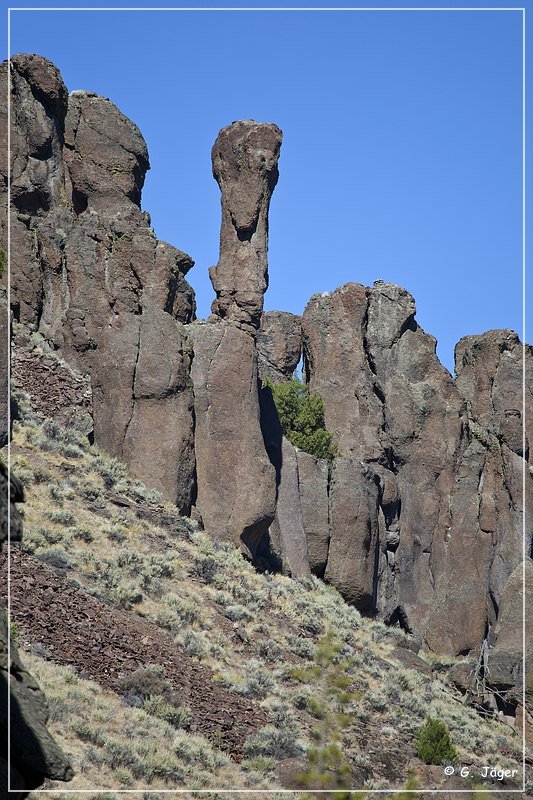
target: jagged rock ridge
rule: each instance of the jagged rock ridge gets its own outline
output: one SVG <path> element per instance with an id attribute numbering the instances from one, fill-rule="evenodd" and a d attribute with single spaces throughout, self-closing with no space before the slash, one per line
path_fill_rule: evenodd
<path id="1" fill-rule="evenodd" d="M 502 641 L 500 607 L 522 561 L 522 466 L 528 460 L 525 489 L 528 554 L 531 547 L 531 477 L 529 448 L 533 378 L 531 348 L 525 347 L 527 440 L 522 441 L 522 345 L 512 331 L 495 331 L 461 340 L 456 349 L 455 381 L 435 357 L 435 340 L 416 324 L 414 299 L 404 289 L 378 281 L 372 288 L 350 283 L 331 293 L 313 296 L 301 318 L 281 312 L 262 312 L 267 280 L 268 207 L 278 176 L 281 133 L 275 125 L 243 120 L 222 130 L 213 148 L 213 171 L 222 191 L 221 257 L 210 273 L 216 295 L 210 320 L 195 321 L 194 296 L 184 277 L 192 265 L 191 258 L 157 239 L 138 203 L 149 158 L 140 131 L 108 101 L 85 91 L 68 96 L 56 68 L 38 56 L 17 56 L 11 61 L 14 121 L 12 297 L 15 320 L 39 333 L 73 369 L 91 381 L 94 440 L 127 464 L 134 475 L 161 491 L 187 513 L 192 507 L 211 535 L 234 542 L 261 566 L 301 576 L 315 571 L 361 609 L 405 628 L 432 650 L 454 655 L 471 653 L 485 642 Z M 336 439 L 341 453 L 331 466 L 297 450 L 284 439 L 271 400 L 257 379 L 288 380 L 303 351 L 306 382 L 324 399 L 327 426 Z M 516 660 L 508 668 L 517 681 Z"/>

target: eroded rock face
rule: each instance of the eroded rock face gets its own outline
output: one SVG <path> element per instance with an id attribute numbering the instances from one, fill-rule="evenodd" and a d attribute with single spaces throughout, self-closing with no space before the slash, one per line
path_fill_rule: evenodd
<path id="1" fill-rule="evenodd" d="M 197 507 L 207 531 L 217 539 L 232 541 L 251 556 L 274 517 L 276 498 L 275 470 L 267 456 L 260 425 L 257 373 L 257 355 L 253 337 L 236 325 L 221 321 L 197 322 L 189 326 L 194 352 L 191 376 L 194 386 L 196 424 L 195 445 L 198 490 Z"/>
<path id="2" fill-rule="evenodd" d="M 325 460 L 316 458 L 308 453 L 298 450 L 297 455 L 300 502 L 303 527 L 306 535 L 309 566 L 312 573 L 320 577 L 324 577 L 328 556 L 330 537 L 329 508 L 329 492 L 330 464 Z"/>
<path id="3" fill-rule="evenodd" d="M 375 473 L 354 459 L 344 458 L 336 458 L 333 465 L 330 489 L 330 539 L 325 579 L 339 590 L 345 599 L 362 611 L 372 610 L 375 603 L 375 581 L 374 576 L 377 569 L 377 551 L 379 532 L 378 522 L 380 491 L 379 479 Z"/>
<path id="4" fill-rule="evenodd" d="M 275 552 L 279 553 L 282 572 L 293 577 L 305 577 L 311 574 L 307 535 L 304 527 L 301 502 L 298 462 L 298 451 L 284 436 L 281 443 L 279 467 L 279 481 L 275 516 L 269 531 L 271 545 Z"/>
<path id="5" fill-rule="evenodd" d="M 523 671 L 524 656 L 527 665 L 531 665 L 531 659 L 533 655 L 533 633 L 529 610 L 533 601 L 533 562 L 529 559 L 518 565 L 509 577 L 501 594 L 498 620 L 495 629 L 493 648 L 489 649 L 488 665 L 489 669 L 488 678 L 490 685 L 502 692 L 508 703 L 522 703 L 523 683 L 525 678 L 528 694 L 533 690 L 533 674 L 529 666 L 528 673 L 525 677 Z M 526 616 L 524 621 L 524 588 Z M 525 623 L 525 653 L 523 634 Z M 529 708 L 529 714 L 533 709 Z"/>
<path id="6" fill-rule="evenodd" d="M 22 664 L 16 646 L 12 640 L 8 654 L 8 625 L 5 610 L 0 608 L 0 725 L 3 741 L 7 742 L 8 724 L 7 694 L 10 693 L 10 723 L 11 745 L 10 783 L 8 787 L 8 764 L 5 757 L 0 757 L 0 791 L 7 797 L 9 788 L 18 790 L 16 796 L 25 798 L 30 790 L 40 787 L 46 778 L 68 782 L 73 776 L 72 767 L 46 728 L 49 714 L 45 698 L 38 685 Z M 7 537 L 7 503 L 11 502 L 11 542 L 18 541 L 22 538 L 22 521 L 15 504 L 24 500 L 22 485 L 12 476 L 8 487 L 7 468 L 0 461 L 0 549 Z"/>
<path id="7" fill-rule="evenodd" d="M 220 132 L 212 151 L 213 173 L 221 189 L 222 214 L 219 263 L 209 271 L 217 297 L 212 306 L 215 316 L 206 323 L 196 323 L 188 327 L 193 340 L 194 357 L 191 374 L 194 386 L 196 428 L 195 441 L 197 484 L 197 509 L 208 532 L 214 537 L 235 542 L 249 557 L 255 557 L 258 546 L 273 520 L 276 506 L 276 471 L 267 454 L 261 428 L 258 391 L 258 358 L 255 338 L 263 305 L 263 296 L 268 284 L 267 264 L 268 212 L 270 198 L 277 181 L 277 164 L 281 142 L 281 132 L 275 125 L 245 121 L 234 123 Z"/>
<path id="8" fill-rule="evenodd" d="M 521 558 L 521 457 L 529 453 L 518 434 L 521 427 L 521 347 L 515 334 L 507 331 L 466 338 L 458 346 L 458 377 L 456 383 L 435 357 L 435 340 L 416 325 L 414 300 L 404 289 L 377 281 L 372 289 L 351 283 L 329 294 L 313 296 L 302 317 L 307 377 L 312 390 L 320 393 L 324 401 L 326 424 L 336 437 L 342 456 L 360 459 L 379 475 L 382 490 L 379 545 L 373 538 L 377 563 L 373 587 L 379 615 L 422 636 L 431 650 L 455 654 L 471 652 L 481 644 L 496 619 L 499 596 L 509 576 Z M 334 536 L 335 501 L 330 492 L 330 545 L 326 578 L 334 582 L 334 566 L 330 566 Z M 527 386 L 531 381 L 531 352 L 527 350 Z M 529 509 L 532 495 L 528 477 L 526 504 Z"/>
<path id="9" fill-rule="evenodd" d="M 259 359 L 259 376 L 261 380 L 268 379 L 275 383 L 287 381 L 291 379 L 300 360 L 302 349 L 301 318 L 287 312 L 271 311 L 262 314 L 260 327 L 257 338 L 257 344 Z"/>
<path id="10" fill-rule="evenodd" d="M 236 122 L 220 131 L 212 151 L 213 174 L 221 189 L 222 217 L 219 262 L 209 273 L 217 297 L 212 306 L 213 313 L 226 320 L 240 323 L 251 328 L 258 328 L 263 305 L 263 296 L 268 286 L 267 256 L 268 242 L 268 212 L 271 196 L 278 179 L 278 163 L 282 134 L 276 125 L 247 120 Z"/>
<path id="11" fill-rule="evenodd" d="M 156 238 L 147 215 L 140 210 L 140 193 L 149 164 L 146 146 L 138 128 L 109 101 L 90 92 L 76 92 L 69 97 L 57 69 L 42 57 L 21 55 L 12 60 L 13 153 L 12 266 L 12 300 L 17 320 L 40 333 L 75 370 L 91 379 L 95 443 L 127 464 L 136 477 L 158 490 L 188 514 L 194 493 L 193 410 L 192 384 L 188 376 L 191 354 L 184 324 L 195 319 L 194 295 L 184 276 L 194 262 L 185 254 Z M 155 424 L 164 432 L 166 464 L 153 446 Z M 0 125 L 7 131 L 5 100 L 0 112 Z"/>
<path id="12" fill-rule="evenodd" d="M 311 299 L 301 319 L 282 312 L 262 313 L 267 274 L 268 207 L 277 180 L 281 133 L 275 125 L 243 120 L 221 130 L 212 151 L 213 172 L 222 192 L 221 258 L 210 274 L 217 295 L 209 322 L 195 323 L 194 294 L 184 277 L 194 262 L 184 253 L 157 239 L 139 202 L 149 155 L 139 130 L 112 103 L 87 91 L 68 95 L 56 67 L 38 56 L 15 56 L 11 69 L 13 121 L 12 310 L 15 321 L 38 333 L 69 367 L 63 376 L 76 406 L 81 385 L 92 403 L 82 405 L 97 444 L 127 464 L 131 472 L 188 512 L 193 504 L 211 535 L 233 542 L 259 563 L 296 575 L 322 575 L 362 610 L 412 631 L 433 651 L 470 655 L 499 628 L 510 580 L 522 561 L 522 521 L 526 514 L 526 556 L 532 555 L 533 490 L 531 469 L 526 470 L 525 510 L 522 477 L 533 434 L 533 350 L 526 347 L 526 437 L 522 437 L 522 345 L 512 331 L 494 331 L 460 340 L 456 352 L 456 380 L 438 363 L 435 340 L 416 324 L 414 298 L 405 290 L 378 280 L 372 288 L 353 283 Z M 337 442 L 340 456 L 331 466 L 293 448 L 284 437 L 266 389 L 258 396 L 258 379 L 289 380 L 300 358 L 303 343 L 306 381 L 325 401 L 325 423 Z M 68 412 L 46 382 L 48 353 L 38 362 L 15 353 L 13 362 L 17 381 L 27 367 L 44 414 Z M 0 153 L 0 192 L 5 197 L 7 163 Z M 7 106 L 0 97 L 0 129 L 7 135 Z M 0 335 L 10 322 L 0 303 Z M 0 440 L 5 441 L 7 422 L 0 416 Z M 0 220 L 1 245 L 6 246 L 5 222 Z"/>

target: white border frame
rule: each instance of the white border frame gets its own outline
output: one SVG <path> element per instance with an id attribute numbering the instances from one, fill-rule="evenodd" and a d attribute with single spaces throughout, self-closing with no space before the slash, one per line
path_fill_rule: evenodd
<path id="1" fill-rule="evenodd" d="M 11 13 L 19 11 L 86 12 L 126 11 L 141 12 L 211 11 L 260 12 L 268 11 L 275 12 L 356 12 L 361 11 L 386 12 L 440 12 L 444 11 L 495 12 L 521 12 L 522 16 L 522 406 L 522 442 L 524 455 L 526 451 L 525 399 L 526 395 L 525 367 L 526 363 L 526 17 L 526 7 L 225 7 L 40 7 L 7 7 L 8 83 L 8 127 L 7 256 L 7 301 L 9 310 L 11 295 L 11 72 Z M 524 710 L 522 722 L 522 789 L 476 789 L 476 794 L 518 794 L 526 791 L 526 590 L 526 516 L 525 512 L 526 460 L 524 456 L 522 470 L 522 523 L 523 557 L 522 617 L 523 671 L 522 706 Z M 255 789 L 92 789 L 69 790 L 67 783 L 64 789 L 35 789 L 30 793 L 62 793 L 77 794 L 100 793 L 133 794 L 214 794 L 218 793 L 237 794 L 301 794 L 306 790 L 274 789 L 261 790 Z M 372 794 L 411 793 L 452 794 L 469 792 L 469 789 L 435 789 L 385 789 L 381 790 L 349 789 L 337 791 Z M 8 601 L 7 606 L 8 620 L 11 620 L 11 507 L 8 501 L 7 576 Z M 8 773 L 8 792 L 13 793 L 28 792 L 23 789 L 11 789 L 11 697 L 8 680 L 8 743 L 7 751 Z M 11 377 L 10 331 L 8 325 L 7 338 L 8 399 L 7 415 L 9 432 L 11 423 L 11 414 L 9 396 Z M 9 499 L 11 467 L 11 440 L 9 437 L 7 449 L 8 483 L 7 490 Z M 336 795 L 337 790 L 325 789 L 312 789 L 313 793 Z M 11 675 L 11 641 L 8 635 L 8 674 Z"/>

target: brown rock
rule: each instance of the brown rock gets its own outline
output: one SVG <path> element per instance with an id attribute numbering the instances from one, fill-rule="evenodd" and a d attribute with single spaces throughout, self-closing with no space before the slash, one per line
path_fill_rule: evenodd
<path id="1" fill-rule="evenodd" d="M 39 265 L 38 246 L 34 232 L 30 228 L 32 216 L 45 214 L 64 199 L 64 166 L 62 156 L 64 122 L 67 106 L 67 92 L 57 68 L 46 59 L 32 55 L 17 55 L 11 58 L 11 197 L 12 201 L 11 220 L 11 284 L 12 300 L 15 316 L 33 328 L 37 326 L 42 307 L 43 277 Z M 5 148 L 0 158 L 0 191 L 3 203 L 7 203 L 7 152 Z M 5 91 L 0 98 L 0 133 L 3 141 L 7 141 L 7 128 L 8 120 L 7 95 Z M 0 217 L 0 238 L 3 249 L 7 253 L 7 214 Z M 8 61 L 0 64 L 1 82 L 7 86 Z"/>
<path id="2" fill-rule="evenodd" d="M 308 540 L 304 528 L 300 498 L 299 471 L 299 451 L 283 436 L 281 448 L 280 476 L 275 516 L 269 532 L 272 545 L 275 551 L 279 553 L 282 572 L 293 577 L 306 577 L 310 575 L 310 563 L 308 553 Z"/>
<path id="3" fill-rule="evenodd" d="M 325 424 L 339 445 L 341 456 L 378 460 L 382 452 L 380 438 L 383 422 L 383 410 L 381 401 L 376 393 L 375 377 L 371 369 L 365 347 L 368 300 L 368 289 L 358 284 L 347 284 L 334 292 L 313 296 L 306 307 L 302 319 L 305 370 L 311 391 L 320 393 L 325 405 Z"/>
<path id="4" fill-rule="evenodd" d="M 186 376 L 190 358 L 186 334 L 173 320 L 189 323 L 195 315 L 194 295 L 184 277 L 193 262 L 186 254 L 156 239 L 147 214 L 140 211 L 140 194 L 148 164 L 146 145 L 138 129 L 111 102 L 90 92 L 76 92 L 68 99 L 58 72 L 45 58 L 20 56 L 14 60 L 14 173 L 18 182 L 14 197 L 19 214 L 13 230 L 12 295 L 16 318 L 41 334 L 77 372 L 89 376 L 93 391 L 94 441 L 113 456 L 125 460 L 137 477 L 188 511 L 194 489 L 192 388 Z M 50 414 L 50 389 L 44 378 L 32 383 L 32 389 L 41 395 L 40 410 Z M 162 465 L 162 455 L 153 446 L 154 424 L 167 433 L 165 453 L 171 464 Z M 165 362 L 169 368 L 157 377 L 154 372 Z M 31 161 L 40 158 L 38 168 Z"/>
<path id="5" fill-rule="evenodd" d="M 378 478 L 375 474 L 355 459 L 337 458 L 332 465 L 329 500 L 330 506 L 330 527 L 331 535 L 325 579 L 339 590 L 345 599 L 362 611 L 371 610 L 374 604 L 375 587 L 374 582 L 377 560 L 378 536 L 378 515 L 380 494 Z"/>
<path id="6" fill-rule="evenodd" d="M 329 475 L 330 466 L 328 462 L 303 451 L 297 450 L 300 504 L 301 508 L 302 521 L 307 541 L 307 548 L 310 571 L 320 577 L 324 577 L 328 556 L 330 535 L 328 505 Z"/>
<path id="7" fill-rule="evenodd" d="M 134 378 L 132 414 L 125 433 L 122 455 L 134 476 L 160 491 L 177 505 L 181 512 L 188 515 L 191 511 L 195 464 L 192 418 L 194 402 L 190 371 L 192 359 L 192 349 L 185 327 L 159 308 L 148 307 L 141 316 L 138 356 Z M 154 448 L 154 433 L 158 439 Z"/>
<path id="8" fill-rule="evenodd" d="M 531 665 L 533 656 L 533 633 L 529 610 L 533 602 L 533 562 L 528 558 L 525 562 L 519 564 L 510 576 L 500 598 L 499 615 L 495 630 L 494 645 L 489 651 L 489 665 L 488 680 L 490 684 L 500 689 L 505 687 L 507 699 L 515 699 L 521 701 L 524 681 L 523 666 L 524 656 L 527 665 Z M 533 691 L 533 673 L 528 672 L 526 679 L 526 688 Z M 525 584 L 525 599 L 526 617 L 524 622 L 524 586 Z M 525 622 L 525 653 L 524 650 L 524 624 Z"/>
<path id="9" fill-rule="evenodd" d="M 276 493 L 275 472 L 266 452 L 259 420 L 259 406 L 257 382 L 257 357 L 253 337 L 234 325 L 220 322 L 194 322 L 188 329 L 193 341 L 194 356 L 191 374 L 194 386 L 196 424 L 195 445 L 198 491 L 197 506 L 207 531 L 216 538 L 232 541 L 251 556 L 274 518 Z"/>
<path id="10" fill-rule="evenodd" d="M 518 339 L 510 331 L 470 338 L 459 346 L 463 373 L 456 386 L 435 355 L 435 340 L 420 329 L 414 318 L 414 299 L 403 289 L 378 281 L 371 290 L 351 283 L 329 294 L 313 296 L 302 319 L 307 380 L 324 399 L 326 425 L 336 436 L 342 455 L 356 456 L 369 463 L 382 479 L 381 543 L 377 577 L 378 611 L 383 617 L 425 637 L 427 645 L 442 652 L 467 653 L 481 644 L 488 624 L 494 624 L 500 591 L 520 556 L 521 504 L 520 481 L 521 470 L 519 388 Z M 484 396 L 489 390 L 496 396 L 492 401 Z M 462 381 L 469 387 L 462 397 Z"/>
<path id="11" fill-rule="evenodd" d="M 267 262 L 268 232 L 268 212 L 270 199 L 278 178 L 278 161 L 282 136 L 278 127 L 269 123 L 263 124 L 250 120 L 236 122 L 220 131 L 212 151 L 213 174 L 221 188 L 222 218 L 219 262 L 209 273 L 217 297 L 212 306 L 213 312 L 222 318 L 238 322 L 253 328 L 259 326 L 264 294 L 268 285 Z"/>
<path id="12" fill-rule="evenodd" d="M 110 101 L 91 92 L 75 91 L 69 97 L 65 131 L 65 158 L 72 187 L 73 206 L 78 214 L 88 208 L 109 212 L 110 207 L 120 207 L 126 198 L 139 206 L 142 186 L 149 164 L 146 144 L 137 126 L 121 113 Z"/>
<path id="13" fill-rule="evenodd" d="M 291 379 L 300 360 L 302 349 L 301 318 L 287 312 L 272 311 L 263 313 L 261 317 L 261 323 L 257 338 L 259 376 L 261 380 L 267 378 L 276 383 L 287 381 Z"/>

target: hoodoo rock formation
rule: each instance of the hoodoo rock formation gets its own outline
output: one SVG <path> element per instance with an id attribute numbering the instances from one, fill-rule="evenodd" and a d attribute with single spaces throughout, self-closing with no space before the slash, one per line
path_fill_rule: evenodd
<path id="1" fill-rule="evenodd" d="M 197 508 L 207 529 L 223 539 L 240 544 L 248 555 L 252 556 L 274 517 L 276 498 L 275 472 L 267 454 L 261 433 L 259 407 L 256 331 L 260 323 L 264 294 L 268 284 L 267 261 L 268 211 L 271 195 L 277 181 L 277 164 L 281 143 L 281 132 L 276 126 L 248 120 L 234 123 L 220 132 L 212 151 L 213 174 L 220 185 L 222 214 L 219 263 L 209 272 L 217 297 L 212 306 L 214 317 L 204 323 L 198 322 L 190 326 L 194 349 L 193 378 L 196 416 L 195 445 L 197 480 Z"/>
<path id="2" fill-rule="evenodd" d="M 278 161 L 282 138 L 281 130 L 274 124 L 259 124 L 251 120 L 237 121 L 220 131 L 212 151 L 213 174 L 220 186 L 222 198 L 222 219 L 220 239 L 220 255 L 218 264 L 210 270 L 210 277 L 217 297 L 212 306 L 213 312 L 222 318 L 238 322 L 255 328 L 259 327 L 263 305 L 263 297 L 268 285 L 267 245 L 268 241 L 268 213 L 271 196 L 278 179 Z"/>
<path id="3" fill-rule="evenodd" d="M 211 535 L 234 543 L 264 569 L 280 569 L 292 576 L 318 575 L 338 588 L 348 602 L 392 625 L 400 625 L 434 652 L 468 656 L 487 643 L 518 685 L 521 671 L 506 631 L 516 622 L 516 604 L 509 602 L 524 560 L 531 556 L 533 506 L 531 449 L 533 417 L 533 351 L 511 331 L 493 331 L 461 340 L 456 347 L 456 379 L 438 362 L 435 340 L 416 323 L 414 300 L 406 290 L 378 280 L 372 288 L 353 283 L 311 298 L 301 318 L 284 312 L 262 310 L 267 284 L 268 208 L 277 177 L 282 132 L 274 125 L 242 120 L 222 129 L 212 150 L 213 173 L 221 189 L 222 218 L 219 262 L 210 272 L 216 295 L 208 321 L 195 320 L 194 294 L 184 278 L 193 263 L 187 255 L 157 239 L 139 199 L 149 158 L 140 131 L 107 100 L 84 91 L 68 95 L 56 67 L 38 56 L 15 56 L 10 69 L 13 119 L 11 300 L 14 321 L 28 331 L 37 331 L 51 350 L 88 383 L 94 442 L 127 464 L 131 472 L 188 512 L 192 509 Z M 324 399 L 326 426 L 335 439 L 339 455 L 329 463 L 296 449 L 284 436 L 266 381 L 288 381 L 303 354 L 305 382 Z M 526 421 L 522 404 L 522 359 L 525 355 Z M 31 394 L 47 396 L 45 389 L 32 377 Z M 22 369 L 13 375 L 19 385 L 25 380 Z M 5 132 L 7 121 L 5 106 L 0 121 Z"/>

